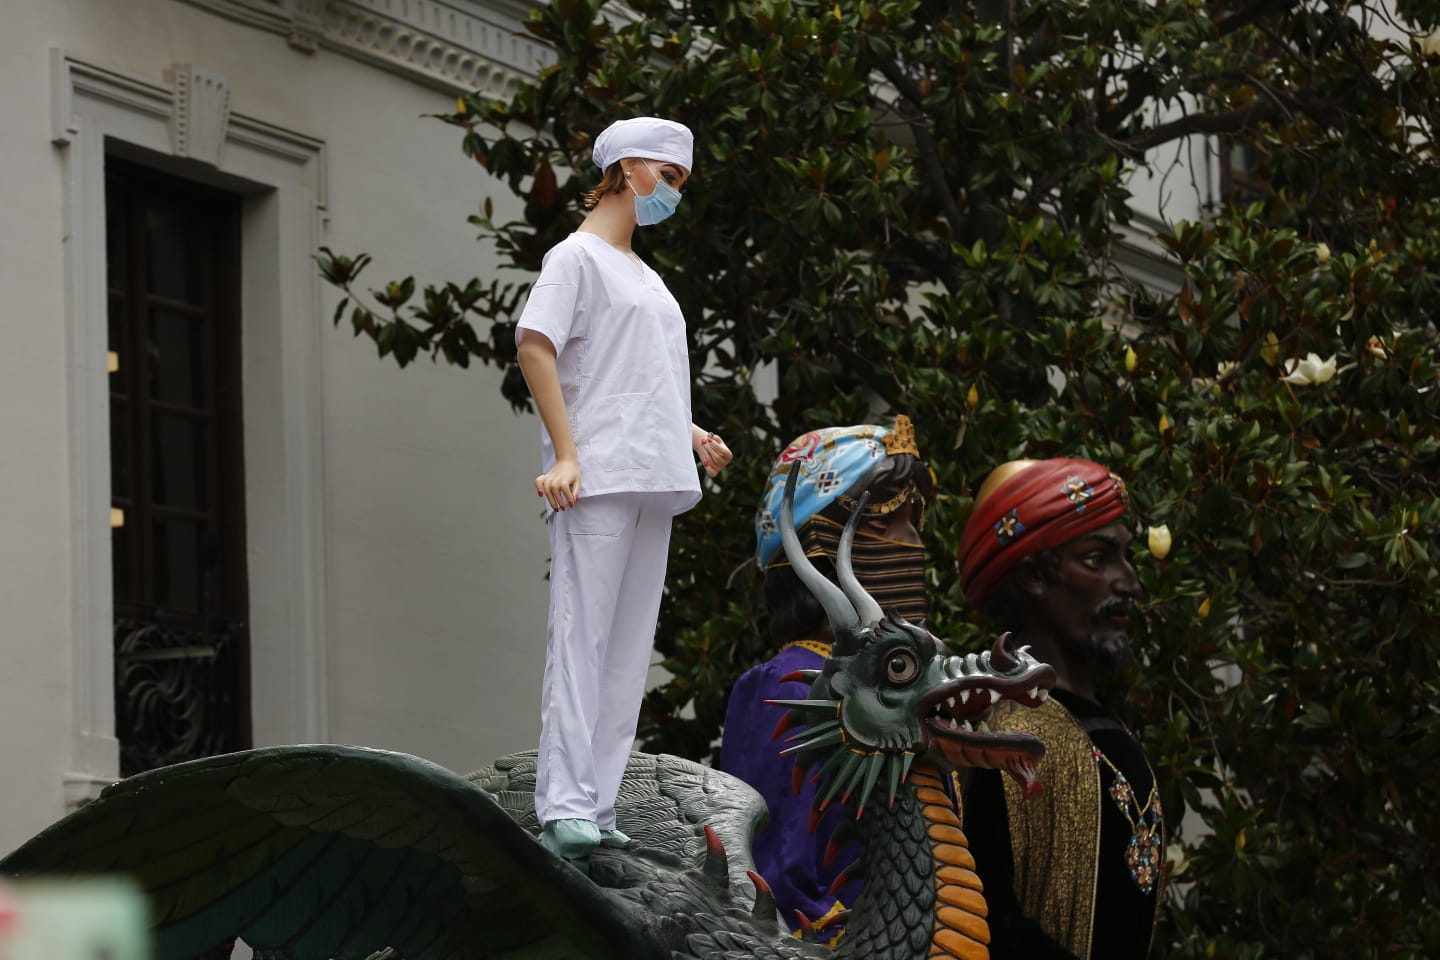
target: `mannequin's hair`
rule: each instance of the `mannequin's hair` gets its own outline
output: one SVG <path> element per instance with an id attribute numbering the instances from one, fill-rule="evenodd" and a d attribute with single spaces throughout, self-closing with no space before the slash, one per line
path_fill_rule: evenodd
<path id="1" fill-rule="evenodd" d="M 625 189 L 625 177 L 620 161 L 616 161 L 606 168 L 600 181 L 594 188 L 584 193 L 583 198 L 584 205 L 587 210 L 595 207 L 607 194 L 620 193 Z"/>
<path id="2" fill-rule="evenodd" d="M 1019 631 L 1030 626 L 1037 608 L 1019 583 L 1019 575 L 1023 566 L 1033 565 L 1041 576 L 1052 582 L 1059 576 L 1061 555 L 1059 549 L 1051 549 L 1019 561 L 1008 579 L 993 590 L 984 602 L 983 612 L 995 627 L 1003 631 Z"/>
<path id="3" fill-rule="evenodd" d="M 768 619 L 768 632 L 773 645 L 779 646 L 829 630 L 827 617 L 822 607 L 788 564 L 778 564 L 766 569 L 763 585 Z M 896 454 L 884 459 L 847 490 L 844 495 L 854 499 L 869 488 L 872 501 L 883 501 L 913 481 L 922 499 L 928 503 L 933 500 L 934 486 L 928 464 L 910 454 Z M 819 514 L 842 525 L 848 520 L 849 511 L 836 499 Z M 812 562 L 821 574 L 834 581 L 835 573 L 832 561 L 827 556 L 811 556 Z"/>

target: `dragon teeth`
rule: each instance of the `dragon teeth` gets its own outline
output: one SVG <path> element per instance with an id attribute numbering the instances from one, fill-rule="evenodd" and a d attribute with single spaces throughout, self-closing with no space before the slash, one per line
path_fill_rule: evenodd
<path id="1" fill-rule="evenodd" d="M 998 702 L 1001 697 L 999 691 L 990 687 L 988 691 L 990 696 L 991 704 Z"/>
<path id="2" fill-rule="evenodd" d="M 960 692 L 960 699 L 962 703 L 968 703 L 971 693 L 970 689 L 965 689 Z M 952 703 L 953 706 L 953 700 Z"/>
<path id="3" fill-rule="evenodd" d="M 971 732 L 973 728 L 972 727 L 969 721 L 964 721 L 962 724 L 963 729 L 967 732 Z"/>
<path id="4" fill-rule="evenodd" d="M 981 720 L 975 729 L 979 732 L 988 734 L 992 732 L 985 721 Z"/>
<path id="5" fill-rule="evenodd" d="M 1031 699 L 1036 699 L 1038 695 L 1038 686 L 1036 687 L 1032 687 L 1027 693 L 1027 697 Z"/>
<path id="6" fill-rule="evenodd" d="M 1041 689 L 1038 694 L 1038 699 L 1042 702 L 1048 699 L 1049 695 L 1049 691 L 1045 689 Z"/>
<path id="7" fill-rule="evenodd" d="M 953 709 L 955 706 L 955 701 L 954 697 L 947 698 L 947 703 L 948 707 Z"/>
<path id="8" fill-rule="evenodd" d="M 949 725 L 951 730 L 955 730 L 958 729 L 958 724 L 956 719 L 952 717 L 949 720 Z M 966 729 L 970 728 L 969 727 L 968 722 L 966 725 Z"/>

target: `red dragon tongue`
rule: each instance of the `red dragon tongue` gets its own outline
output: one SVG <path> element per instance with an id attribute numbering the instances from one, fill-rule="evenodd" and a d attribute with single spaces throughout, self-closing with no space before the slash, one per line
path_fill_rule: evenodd
<path id="1" fill-rule="evenodd" d="M 1026 760 L 1013 764 L 1008 764 L 1006 768 L 1008 773 L 1014 777 L 1021 784 L 1023 797 L 1028 800 L 1042 795 L 1044 791 L 1044 785 L 1039 778 L 1032 764 Z"/>

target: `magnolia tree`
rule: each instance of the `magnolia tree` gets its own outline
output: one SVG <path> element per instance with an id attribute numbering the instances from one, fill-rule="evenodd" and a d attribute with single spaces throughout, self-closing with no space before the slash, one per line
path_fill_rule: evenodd
<path id="1" fill-rule="evenodd" d="M 1440 538 L 1436 292 L 1440 276 L 1440 168 L 1435 151 L 1437 5 L 1215 0 L 994 0 L 698 3 L 555 0 L 528 24 L 559 58 L 506 104 L 463 96 L 450 116 L 465 153 L 526 202 L 523 221 L 494 223 L 488 201 L 472 219 L 518 279 L 461 279 L 416 293 L 414 281 L 357 280 L 368 258 L 324 253 L 322 271 L 348 295 L 336 314 L 403 366 L 420 357 L 498 365 L 515 408 L 529 403 L 514 360 L 513 327 L 526 285 L 545 251 L 579 222 L 593 136 L 614 118 L 649 112 L 686 122 L 697 134 L 696 170 L 677 217 L 636 237 L 681 303 L 690 325 L 696 419 L 723 432 L 738 461 L 677 526 L 658 644 L 674 677 L 647 698 L 641 725 L 649 746 L 699 758 L 711 755 L 732 679 L 768 653 L 751 521 L 771 459 L 804 429 L 908 413 L 943 493 L 926 524 L 936 633 L 962 648 L 977 648 L 986 629 L 958 590 L 953 553 L 975 489 L 993 464 L 1020 456 L 1086 455 L 1125 475 L 1137 501 L 1138 567 L 1147 595 L 1135 669 L 1110 696 L 1140 733 L 1159 774 L 1169 823 L 1178 825 L 1161 953 L 1184 957 L 1420 957 L 1440 954 L 1440 667 Z M 1245 199 L 1152 237 L 1173 265 L 1179 293 L 1166 295 L 1128 280 L 1111 262 L 1119 228 L 1133 232 L 1126 178 L 1161 146 L 1186 144 L 1196 157 L 1218 142 L 1248 159 Z M 778 397 L 757 396 L 758 369 L 776 371 Z"/>

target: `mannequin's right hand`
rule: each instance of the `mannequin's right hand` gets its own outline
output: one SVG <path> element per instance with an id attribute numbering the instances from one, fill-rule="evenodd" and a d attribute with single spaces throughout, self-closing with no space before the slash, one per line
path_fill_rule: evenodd
<path id="1" fill-rule="evenodd" d="M 553 510 L 564 510 L 577 503 L 581 480 L 581 475 L 578 463 L 572 460 L 558 460 L 550 470 L 536 478 L 535 485 L 538 495 L 545 498 Z"/>

